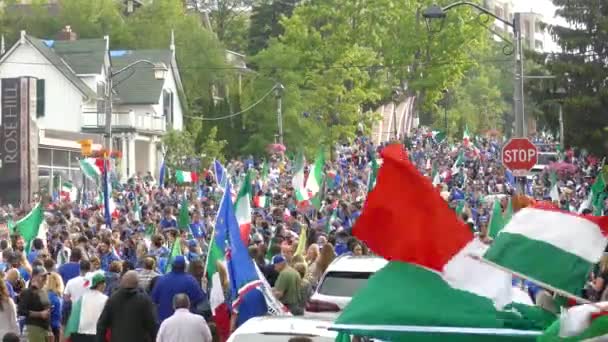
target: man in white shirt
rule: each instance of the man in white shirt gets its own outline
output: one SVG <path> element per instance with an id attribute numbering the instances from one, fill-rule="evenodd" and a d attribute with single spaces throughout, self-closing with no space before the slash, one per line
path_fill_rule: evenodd
<path id="1" fill-rule="evenodd" d="M 173 301 L 173 306 L 175 310 L 174 314 L 162 322 L 158 332 L 156 342 L 190 342 L 194 341 L 201 342 L 212 342 L 212 337 L 208 325 L 203 317 L 189 312 L 190 304 L 189 297 L 185 293 L 175 294 Z"/>
<path id="2" fill-rule="evenodd" d="M 105 287 L 105 279 L 104 275 L 96 272 L 88 282 L 89 288 L 81 297 L 79 301 L 74 302 L 71 313 L 64 332 L 64 336 L 74 342 L 95 342 L 97 337 L 96 333 L 97 323 L 103 309 L 108 298 L 104 293 Z"/>
<path id="3" fill-rule="evenodd" d="M 80 275 L 76 277 L 69 280 L 65 286 L 64 295 L 64 300 L 69 302 L 74 303 L 80 299 L 87 289 L 85 285 L 87 281 L 86 275 L 90 272 L 91 268 L 91 263 L 87 260 L 80 260 Z"/>

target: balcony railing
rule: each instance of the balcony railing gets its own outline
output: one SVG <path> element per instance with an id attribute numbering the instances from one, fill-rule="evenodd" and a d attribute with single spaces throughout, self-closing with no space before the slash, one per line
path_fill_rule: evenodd
<path id="1" fill-rule="evenodd" d="M 129 128 L 143 131 L 166 132 L 166 122 L 164 116 L 157 116 L 130 111 L 128 112 L 116 112 L 112 114 L 112 128 Z M 106 117 L 105 113 L 89 112 L 84 111 L 82 116 L 83 120 L 83 128 L 93 129 L 96 128 L 105 128 Z"/>

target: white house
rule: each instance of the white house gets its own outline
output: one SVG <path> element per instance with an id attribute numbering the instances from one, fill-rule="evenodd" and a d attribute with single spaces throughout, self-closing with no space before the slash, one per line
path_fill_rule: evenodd
<path id="1" fill-rule="evenodd" d="M 175 55 L 175 48 L 172 41 L 167 50 L 137 50 L 109 51 L 109 36 L 98 39 L 77 39 L 77 35 L 67 27 L 53 40 L 38 39 L 22 32 L 19 40 L 0 57 L 0 78 L 33 77 L 37 79 L 37 123 L 40 131 L 39 154 L 39 169 L 41 188 L 58 173 L 79 185 L 81 176 L 77 161 L 80 156 L 80 145 L 76 142 L 82 139 L 94 139 L 93 150 L 102 148 L 105 122 L 104 97 L 108 70 L 114 72 L 136 61 L 143 60 L 159 65 L 163 64 L 168 69 L 164 79 L 156 79 L 152 65 L 141 63 L 113 77 L 112 141 L 114 150 L 121 150 L 123 158 L 120 163 L 120 173 L 123 178 L 148 171 L 158 175 L 160 151 L 160 138 L 171 128 L 179 130 L 183 129 L 183 91 Z"/>

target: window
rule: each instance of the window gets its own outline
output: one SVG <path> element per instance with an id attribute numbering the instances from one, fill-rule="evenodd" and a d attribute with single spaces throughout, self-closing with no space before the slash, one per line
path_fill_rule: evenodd
<path id="1" fill-rule="evenodd" d="M 173 125 L 173 93 L 169 91 L 165 90 L 163 92 L 163 114 L 165 117 L 167 123 L 167 127 L 172 127 Z"/>
<path id="2" fill-rule="evenodd" d="M 318 293 L 329 296 L 348 297 L 352 297 L 357 291 L 360 288 L 365 284 L 372 273 L 362 272 L 328 272 L 318 290 Z"/>
<path id="3" fill-rule="evenodd" d="M 45 115 L 45 80 L 43 79 L 37 79 L 36 82 L 36 116 L 37 118 L 44 117 Z"/>
<path id="4" fill-rule="evenodd" d="M 53 152 L 49 149 L 43 148 L 39 148 L 38 155 L 38 164 L 40 165 L 51 166 L 52 164 L 51 153 Z"/>
<path id="5" fill-rule="evenodd" d="M 53 150 L 53 167 L 65 167 L 65 168 L 69 167 L 69 152 L 64 150 Z"/>

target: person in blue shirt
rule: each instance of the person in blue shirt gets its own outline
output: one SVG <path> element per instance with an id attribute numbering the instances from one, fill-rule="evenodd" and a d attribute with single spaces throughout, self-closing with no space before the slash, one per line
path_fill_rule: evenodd
<path id="1" fill-rule="evenodd" d="M 160 222 L 160 226 L 162 230 L 173 229 L 177 229 L 177 221 L 175 217 L 172 214 L 171 208 L 166 208 L 164 212 L 164 216 L 161 220 Z"/>
<path id="2" fill-rule="evenodd" d="M 56 341 L 60 341 L 60 332 L 62 319 L 62 310 L 63 302 L 62 297 L 64 288 L 61 277 L 58 273 L 53 272 L 49 274 L 49 275 L 46 287 L 48 294 L 48 298 L 51 306 L 50 309 L 50 323 L 53 334 Z"/>
<path id="3" fill-rule="evenodd" d="M 186 257 L 189 263 L 195 260 L 201 260 L 201 255 L 198 250 L 198 244 L 196 240 L 189 240 L 188 242 L 188 246 L 189 250 L 186 254 Z"/>
<path id="4" fill-rule="evenodd" d="M 114 252 L 111 248 L 111 240 L 107 239 L 103 239 L 99 245 L 100 263 L 101 269 L 108 273 L 110 264 L 114 261 L 119 261 L 120 259 Z"/>
<path id="5" fill-rule="evenodd" d="M 195 308 L 207 298 L 205 294 L 194 277 L 186 272 L 185 274 L 186 262 L 184 256 L 176 256 L 173 262 L 171 272 L 158 278 L 151 293 L 152 300 L 157 305 L 159 322 L 161 322 L 172 315 L 174 311 L 172 303 L 172 299 L 176 294 L 183 293 L 187 294 L 191 303 L 191 308 Z"/>
<path id="6" fill-rule="evenodd" d="M 41 238 L 35 238 L 32 242 L 32 246 L 31 251 L 28 253 L 27 257 L 28 261 L 30 264 L 34 262 L 37 258 L 40 253 L 44 248 L 44 244 Z"/>
<path id="7" fill-rule="evenodd" d="M 68 281 L 80 275 L 80 261 L 82 258 L 82 250 L 77 247 L 72 250 L 70 256 L 70 261 L 62 265 L 58 268 L 58 272 L 61 276 L 64 284 L 67 284 Z"/>
<path id="8" fill-rule="evenodd" d="M 195 210 L 192 217 L 192 221 L 189 226 L 190 227 L 190 231 L 194 239 L 206 238 L 205 226 L 203 220 L 202 220 L 199 212 Z"/>

